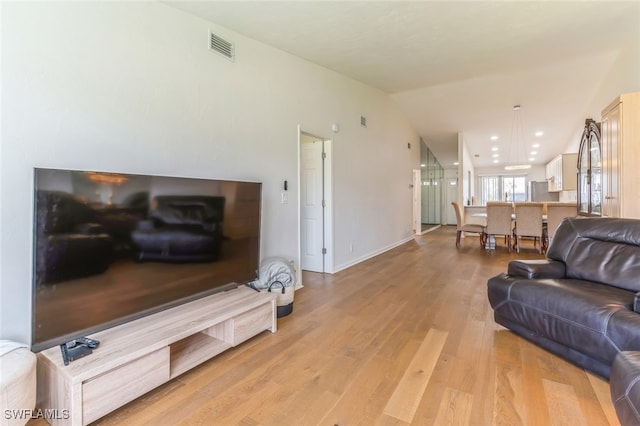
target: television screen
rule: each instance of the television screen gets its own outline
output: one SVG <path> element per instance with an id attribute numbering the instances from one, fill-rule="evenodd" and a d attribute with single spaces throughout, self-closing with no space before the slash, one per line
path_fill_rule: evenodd
<path id="1" fill-rule="evenodd" d="M 32 350 L 39 351 L 115 325 L 219 291 L 225 290 L 255 279 L 259 263 L 261 183 L 154 176 L 91 171 L 35 169 L 34 248 Z"/>

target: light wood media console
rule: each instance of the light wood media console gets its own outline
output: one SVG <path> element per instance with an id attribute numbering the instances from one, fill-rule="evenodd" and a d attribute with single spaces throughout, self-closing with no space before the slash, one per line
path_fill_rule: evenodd
<path id="1" fill-rule="evenodd" d="M 235 289 L 215 294 L 117 326 L 90 336 L 102 342 L 94 352 L 65 366 L 58 346 L 38 353 L 38 407 L 53 413 L 55 418 L 47 419 L 52 425 L 84 425 L 90 423 L 220 353 L 266 330 L 275 332 L 277 328 L 275 293 L 257 292 L 247 287 L 242 286 Z"/>

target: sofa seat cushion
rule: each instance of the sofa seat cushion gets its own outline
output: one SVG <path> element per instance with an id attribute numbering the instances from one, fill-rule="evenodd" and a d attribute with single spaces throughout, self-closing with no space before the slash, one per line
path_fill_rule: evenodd
<path id="1" fill-rule="evenodd" d="M 584 354 L 607 365 L 611 365 L 617 353 L 623 350 L 640 350 L 640 341 L 637 337 L 637 331 L 640 327 L 640 314 L 633 312 L 634 292 L 615 287 L 577 279 L 526 279 L 511 277 L 505 273 L 488 280 L 488 296 L 496 318 L 523 325 L 534 334 Z"/>
<path id="2" fill-rule="evenodd" d="M 203 253 L 213 253 L 220 240 L 218 236 L 213 233 L 204 231 L 202 227 L 196 228 L 185 226 L 164 226 L 150 230 L 137 230 L 132 233 L 132 239 L 136 245 L 140 250 L 150 252 L 192 255 Z"/>

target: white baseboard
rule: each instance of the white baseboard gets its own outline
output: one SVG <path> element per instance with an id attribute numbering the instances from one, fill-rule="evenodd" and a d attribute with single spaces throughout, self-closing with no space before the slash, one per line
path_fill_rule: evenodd
<path id="1" fill-rule="evenodd" d="M 347 263 L 335 267 L 332 273 L 336 273 L 369 259 L 392 249 L 408 242 L 415 238 L 411 236 L 392 244 L 382 248 L 374 252 L 364 255 L 353 260 Z"/>
<path id="2" fill-rule="evenodd" d="M 423 235 L 433 231 L 441 227 L 443 225 L 434 225 L 434 226 L 426 230 L 420 232 L 419 235 Z"/>

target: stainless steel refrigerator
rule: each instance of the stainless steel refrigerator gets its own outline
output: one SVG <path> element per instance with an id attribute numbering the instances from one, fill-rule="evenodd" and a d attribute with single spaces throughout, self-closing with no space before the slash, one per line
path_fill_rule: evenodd
<path id="1" fill-rule="evenodd" d="M 530 200 L 535 202 L 554 201 L 559 201 L 559 192 L 548 192 L 548 183 L 545 181 L 529 181 L 530 189 L 529 187 Z"/>

